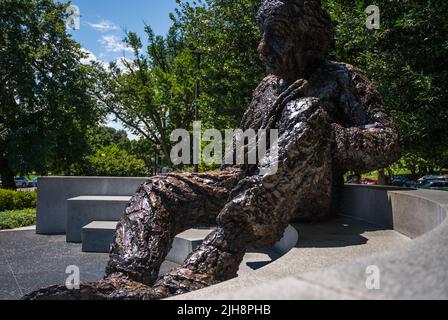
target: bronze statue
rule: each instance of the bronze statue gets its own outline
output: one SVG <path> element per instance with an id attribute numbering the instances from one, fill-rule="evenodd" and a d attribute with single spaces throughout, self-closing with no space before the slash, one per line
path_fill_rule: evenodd
<path id="1" fill-rule="evenodd" d="M 217 173 L 201 174 L 168 174 L 151 178 L 141 186 L 129 204 L 118 226 L 105 278 L 98 283 L 83 283 L 80 290 L 72 291 L 60 286 L 51 287 L 31 294 L 26 299 L 160 299 L 197 290 L 235 277 L 246 249 L 268 247 L 280 240 L 289 222 L 296 220 L 318 220 L 330 217 L 337 209 L 339 193 L 343 185 L 343 174 L 349 171 L 366 172 L 386 167 L 400 158 L 400 151 L 397 130 L 384 111 L 380 95 L 362 72 L 351 65 L 324 60 L 334 42 L 334 28 L 328 15 L 323 9 L 319 0 L 264 0 L 257 16 L 263 35 L 258 50 L 269 74 L 256 89 L 251 104 L 242 121 L 242 129 L 279 129 L 278 172 L 269 176 L 259 176 L 257 166 L 228 166 Z M 209 235 L 202 245 L 188 257 L 182 266 L 158 278 L 159 269 L 170 249 L 175 235 L 193 227 L 218 225 L 216 231 Z"/>

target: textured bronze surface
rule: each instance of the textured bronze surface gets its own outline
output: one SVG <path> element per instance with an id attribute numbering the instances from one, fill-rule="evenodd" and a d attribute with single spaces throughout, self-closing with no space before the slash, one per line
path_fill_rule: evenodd
<path id="1" fill-rule="evenodd" d="M 118 226 L 115 240 L 104 280 L 98 283 L 83 283 L 80 290 L 71 291 L 63 287 L 52 287 L 32 293 L 27 299 L 159 299 L 200 289 L 235 277 L 246 249 L 268 247 L 280 240 L 287 225 L 293 220 L 320 220 L 328 217 L 335 211 L 343 182 L 343 174 L 350 170 L 365 172 L 383 168 L 400 158 L 397 130 L 384 111 L 380 95 L 361 71 L 348 64 L 323 60 L 333 42 L 333 26 L 318 0 L 265 0 L 260 9 L 258 20 L 263 31 L 263 38 L 258 49 L 270 75 L 266 77 L 255 91 L 252 102 L 242 122 L 242 129 L 279 129 L 279 154 L 277 159 L 267 152 L 266 163 L 278 162 L 278 173 L 268 176 L 260 176 L 258 166 L 231 166 L 211 174 L 169 174 L 152 178 L 142 185 L 127 207 L 125 214 Z M 192 227 L 203 227 L 217 225 L 217 230 L 208 236 L 204 243 L 189 256 L 181 267 L 157 279 L 159 269 L 170 249 L 175 235 Z"/>

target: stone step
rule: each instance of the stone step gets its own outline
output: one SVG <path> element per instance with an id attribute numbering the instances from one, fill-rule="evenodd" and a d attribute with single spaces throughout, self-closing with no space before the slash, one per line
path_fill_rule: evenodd
<path id="1" fill-rule="evenodd" d="M 176 236 L 172 246 L 171 250 L 167 256 L 166 260 L 179 264 L 183 264 L 183 263 L 190 253 L 194 251 L 204 240 L 210 233 L 214 231 L 213 229 L 190 229 Z"/>
<path id="2" fill-rule="evenodd" d="M 108 253 L 115 234 L 117 222 L 113 221 L 94 221 L 82 229 L 83 252 L 91 252 Z M 166 259 L 167 260 L 181 265 L 191 252 L 195 250 L 214 229 L 190 229 L 176 236 L 173 242 L 172 248 Z M 271 250 L 280 254 L 284 254 L 297 245 L 298 239 L 298 234 L 295 228 L 290 225 L 285 232 L 283 239 L 276 244 Z"/>
<path id="3" fill-rule="evenodd" d="M 82 228 L 82 252 L 99 253 L 109 253 L 114 238 L 117 222 L 113 221 L 95 221 L 87 225 Z"/>
<path id="4" fill-rule="evenodd" d="M 80 197 L 72 198 L 67 200 L 66 241 L 78 243 L 82 241 L 82 228 L 90 223 L 94 221 L 118 221 L 123 217 L 125 208 L 132 196 L 78 196 Z"/>
<path id="5" fill-rule="evenodd" d="M 111 245 L 113 241 L 118 221 L 93 221 L 82 228 L 82 248 L 83 252 L 109 253 Z M 190 229 L 176 236 L 175 240 L 173 242 L 172 248 L 167 257 L 167 260 L 173 262 L 180 264 L 184 262 L 188 255 L 198 247 L 203 241 L 207 235 L 211 233 L 214 229 Z"/>

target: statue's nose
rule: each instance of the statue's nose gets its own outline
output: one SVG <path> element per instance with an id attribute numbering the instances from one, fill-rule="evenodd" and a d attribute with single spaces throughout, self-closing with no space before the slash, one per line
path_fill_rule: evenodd
<path id="1" fill-rule="evenodd" d="M 259 45 L 257 49 L 258 53 L 261 54 L 267 54 L 269 52 L 269 48 L 265 40 L 262 40 Z"/>

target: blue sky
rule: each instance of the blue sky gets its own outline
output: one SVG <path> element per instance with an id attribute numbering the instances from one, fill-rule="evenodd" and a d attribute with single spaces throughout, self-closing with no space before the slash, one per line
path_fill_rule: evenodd
<path id="1" fill-rule="evenodd" d="M 175 0 L 73 0 L 72 3 L 81 9 L 80 30 L 69 31 L 73 36 L 85 49 L 94 54 L 97 59 L 108 62 L 124 56 L 132 57 L 130 53 L 121 42 L 124 36 L 124 30 L 136 32 L 144 39 L 145 37 L 143 31 L 145 23 L 151 25 L 156 34 L 165 35 L 171 25 L 171 21 L 169 15 L 177 6 Z"/>
<path id="2" fill-rule="evenodd" d="M 126 31 L 132 31 L 137 33 L 146 44 L 144 30 L 145 23 L 151 26 L 156 34 L 165 35 L 172 24 L 169 15 L 177 6 L 175 0 L 72 0 L 72 4 L 78 7 L 81 15 L 80 20 L 80 29 L 69 31 L 73 36 L 76 41 L 80 43 L 83 48 L 90 53 L 89 59 L 100 60 L 106 62 L 113 61 L 125 57 L 132 58 L 132 53 L 122 42 Z M 107 125 L 119 129 L 124 129 L 120 123 L 115 122 L 113 117 L 109 117 L 109 121 Z M 137 138 L 130 134 L 129 135 L 131 139 Z M 60 2 L 69 2 L 64 0 Z"/>

